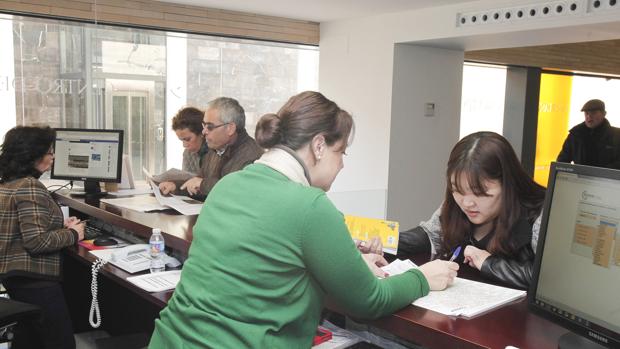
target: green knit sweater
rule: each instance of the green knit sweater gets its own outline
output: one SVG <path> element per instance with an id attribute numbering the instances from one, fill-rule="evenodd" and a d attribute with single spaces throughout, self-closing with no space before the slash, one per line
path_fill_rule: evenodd
<path id="1" fill-rule="evenodd" d="M 265 165 L 253 164 L 241 171 L 225 176 L 212 190 L 193 229 L 194 235 L 188 258 L 183 268 L 181 280 L 167 306 L 156 321 L 149 348 L 309 348 L 317 326 L 325 297 L 329 297 L 350 315 L 361 318 L 376 318 L 393 312 L 409 304 L 415 299 L 428 293 L 429 285 L 420 271 L 412 270 L 401 275 L 379 280 L 369 270 L 355 247 L 346 227 L 342 215 L 320 189 L 300 185 Z"/>

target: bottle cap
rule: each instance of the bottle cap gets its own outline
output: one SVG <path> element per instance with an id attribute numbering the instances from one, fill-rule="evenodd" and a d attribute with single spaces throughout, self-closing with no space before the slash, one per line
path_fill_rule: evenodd
<path id="1" fill-rule="evenodd" d="M 152 231 L 153 234 L 161 234 L 161 229 L 159 228 L 153 228 Z"/>

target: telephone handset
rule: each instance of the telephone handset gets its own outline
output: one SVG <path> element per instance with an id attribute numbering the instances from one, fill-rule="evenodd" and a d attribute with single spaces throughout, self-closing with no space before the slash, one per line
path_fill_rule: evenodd
<path id="1" fill-rule="evenodd" d="M 89 317 L 89 323 L 94 328 L 98 328 L 101 323 L 101 317 L 97 297 L 97 293 L 98 289 L 97 282 L 98 271 L 108 262 L 130 273 L 134 273 L 149 269 L 151 260 L 150 253 L 150 244 L 136 244 L 117 249 L 109 255 L 108 259 L 99 258 L 93 263 L 91 271 L 92 275 L 91 284 L 91 291 L 92 299 Z M 177 267 L 182 264 L 176 258 L 170 257 L 164 254 L 163 258 L 166 266 L 171 267 Z M 92 319 L 94 315 L 97 319 Z"/>
<path id="2" fill-rule="evenodd" d="M 136 245 L 132 245 L 121 248 L 111 253 L 109 258 L 99 258 L 92 264 L 91 273 L 91 293 L 92 299 L 89 314 L 89 322 L 92 328 L 98 328 L 101 324 L 101 314 L 98 302 L 98 286 L 97 279 L 99 270 L 109 261 L 113 264 L 131 273 L 143 270 L 148 269 L 150 264 L 149 248 L 149 244 L 140 244 Z"/>
<path id="3" fill-rule="evenodd" d="M 99 270 L 107 263 L 106 259 L 99 258 L 92 264 L 91 271 L 91 294 L 92 298 L 91 305 L 89 313 L 89 322 L 92 328 L 98 328 L 101 324 L 101 316 L 97 298 L 98 296 L 98 287 L 97 278 Z M 95 319 L 92 317 L 95 316 Z"/>
<path id="4" fill-rule="evenodd" d="M 151 259 L 149 254 L 150 248 L 149 244 L 135 244 L 118 249 L 111 253 L 110 258 L 110 262 L 131 273 L 134 273 L 138 271 L 149 269 Z M 142 269 L 136 270 L 136 268 L 144 268 Z"/>
<path id="5" fill-rule="evenodd" d="M 149 269 L 151 260 L 150 253 L 150 244 L 139 244 L 125 247 L 113 252 L 110 257 L 110 263 L 130 273 L 134 273 Z M 175 258 L 171 257 L 164 253 L 163 256 L 164 264 L 168 267 L 174 268 L 180 266 L 181 262 Z"/>

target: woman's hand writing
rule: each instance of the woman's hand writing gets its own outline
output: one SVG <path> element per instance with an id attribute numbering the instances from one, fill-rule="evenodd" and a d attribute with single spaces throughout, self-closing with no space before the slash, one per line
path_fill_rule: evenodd
<path id="1" fill-rule="evenodd" d="M 459 267 L 458 263 L 442 260 L 434 260 L 419 267 L 419 269 L 424 275 L 428 283 L 431 290 L 443 290 L 449 285 L 453 283 L 458 271 Z"/>

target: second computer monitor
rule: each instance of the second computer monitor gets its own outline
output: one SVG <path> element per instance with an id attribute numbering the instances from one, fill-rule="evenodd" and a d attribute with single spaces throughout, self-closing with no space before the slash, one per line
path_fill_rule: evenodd
<path id="1" fill-rule="evenodd" d="M 123 130 L 83 129 L 57 128 L 54 146 L 55 159 L 50 178 L 56 179 L 77 180 L 84 181 L 85 191 L 89 194 L 100 193 L 99 182 L 121 182 L 121 177 L 123 146 Z"/>
<path id="2" fill-rule="evenodd" d="M 620 230 L 620 171 L 601 168 L 558 163 L 552 163 L 549 185 L 541 225 L 533 278 L 528 295 L 529 305 L 536 312 L 566 327 L 580 336 L 575 336 L 570 333 L 560 338 L 559 347 L 585 349 L 601 345 L 611 348 L 620 348 Z"/>

